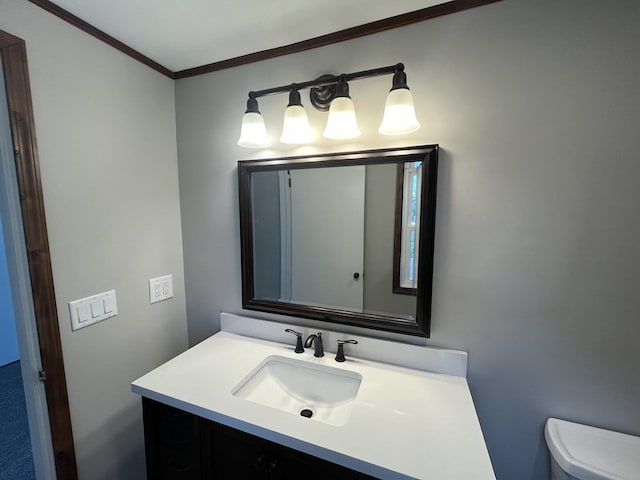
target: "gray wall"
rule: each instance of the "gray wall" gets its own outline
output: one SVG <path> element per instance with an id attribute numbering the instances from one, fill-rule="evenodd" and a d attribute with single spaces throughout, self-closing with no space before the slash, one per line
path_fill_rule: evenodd
<path id="1" fill-rule="evenodd" d="M 0 1 L 0 28 L 26 40 L 39 155 L 73 431 L 81 480 L 144 479 L 143 431 L 139 397 L 130 393 L 130 382 L 187 348 L 176 149 L 174 91 L 173 82 L 24 0 Z M 113 318 L 71 333 L 67 302 L 111 289 L 116 289 L 119 314 Z M 148 278 L 173 273 L 175 298 L 150 306 L 148 299 Z"/>
<path id="2" fill-rule="evenodd" d="M 393 265 L 397 164 L 380 164 L 366 167 L 365 192 L 364 279 L 364 308 L 369 311 L 401 314 L 415 318 L 417 305 L 416 296 L 393 294 Z"/>
<path id="3" fill-rule="evenodd" d="M 640 226 L 638 219 L 640 164 L 637 153 L 640 59 L 636 52 L 640 39 L 640 3 L 628 1 L 606 2 L 591 0 L 509 0 L 403 28 L 306 52 L 176 82 L 180 185 L 190 343 L 197 342 L 218 329 L 219 311 L 241 311 L 240 270 L 236 161 L 245 158 L 324 151 L 434 143 L 442 146 L 439 174 L 431 344 L 469 351 L 469 382 L 498 478 L 505 480 L 547 479 L 547 458 L 542 432 L 544 419 L 552 415 L 640 435 L 640 384 L 637 380 L 640 297 L 636 291 L 640 259 Z M 277 143 L 260 153 L 236 147 L 247 91 L 311 79 L 325 73 L 350 72 L 399 62 L 404 61 L 423 129 L 399 140 L 376 134 L 390 77 L 355 82 L 350 86 L 364 135 L 348 145 L 319 140 L 315 147 L 287 148 Z M 279 135 L 286 96 L 271 96 L 259 102 L 274 139 Z M 309 110 L 311 120 L 318 130 L 322 128 L 322 114 Z"/>

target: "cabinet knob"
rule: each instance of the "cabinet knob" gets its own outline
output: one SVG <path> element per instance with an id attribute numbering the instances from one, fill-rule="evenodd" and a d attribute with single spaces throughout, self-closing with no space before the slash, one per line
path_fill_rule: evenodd
<path id="1" fill-rule="evenodd" d="M 356 280 L 358 280 L 360 276 L 360 273 L 356 272 L 353 274 L 353 278 Z"/>
<path id="2" fill-rule="evenodd" d="M 183 458 L 177 458 L 170 456 L 168 460 L 169 470 L 172 472 L 185 472 L 191 469 L 191 465 Z"/>
<path id="3" fill-rule="evenodd" d="M 255 459 L 253 466 L 254 469 L 260 469 L 264 466 L 266 459 L 266 455 L 264 454 L 260 455 Z"/>

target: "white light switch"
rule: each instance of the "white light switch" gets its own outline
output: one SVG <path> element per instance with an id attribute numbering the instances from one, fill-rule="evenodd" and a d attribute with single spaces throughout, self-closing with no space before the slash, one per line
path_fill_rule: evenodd
<path id="1" fill-rule="evenodd" d="M 82 323 L 86 322 L 90 317 L 90 312 L 89 305 L 85 304 L 81 304 L 76 307 L 77 310 L 77 314 L 79 322 Z"/>
<path id="2" fill-rule="evenodd" d="M 173 289 L 172 274 L 159 277 L 149 279 L 149 300 L 151 304 L 164 300 L 168 299 L 173 297 Z"/>
<path id="3" fill-rule="evenodd" d="M 71 318 L 72 330 L 76 330 L 117 315 L 117 310 L 116 293 L 114 289 L 110 291 L 95 295 L 71 302 L 69 302 L 69 309 Z"/>
<path id="4" fill-rule="evenodd" d="M 110 296 L 103 299 L 103 305 L 104 313 L 109 313 L 113 312 L 114 306 L 114 300 L 115 299 Z"/>
<path id="5" fill-rule="evenodd" d="M 101 307 L 101 302 L 97 300 L 95 300 L 91 302 L 91 314 L 92 318 L 96 319 L 97 318 L 102 314 L 104 313 L 103 309 Z"/>

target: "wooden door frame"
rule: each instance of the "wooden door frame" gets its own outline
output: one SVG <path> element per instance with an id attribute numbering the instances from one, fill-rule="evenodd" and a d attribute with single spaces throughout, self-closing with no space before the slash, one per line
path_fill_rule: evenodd
<path id="1" fill-rule="evenodd" d="M 0 49 L 3 64 L 13 146 L 24 233 L 42 368 L 47 378 L 44 382 L 57 478 L 61 480 L 78 480 L 69 406 L 52 272 L 36 140 L 25 44 L 24 40 L 0 30 Z"/>

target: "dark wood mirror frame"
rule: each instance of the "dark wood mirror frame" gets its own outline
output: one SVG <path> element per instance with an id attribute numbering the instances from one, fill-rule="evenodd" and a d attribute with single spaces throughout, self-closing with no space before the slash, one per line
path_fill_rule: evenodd
<path id="1" fill-rule="evenodd" d="M 429 337 L 430 327 L 435 224 L 438 145 L 370 150 L 355 152 L 289 157 L 259 160 L 238 161 L 239 200 L 242 285 L 242 305 L 244 309 L 306 318 L 379 330 Z M 290 169 L 318 168 L 412 162 L 422 161 L 421 219 L 420 223 L 417 300 L 415 320 L 370 313 L 356 312 L 344 309 L 291 303 L 267 299 L 255 298 L 254 271 L 253 219 L 251 195 L 251 173 Z"/>

